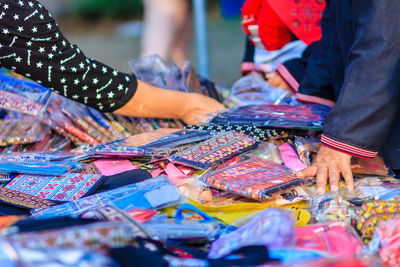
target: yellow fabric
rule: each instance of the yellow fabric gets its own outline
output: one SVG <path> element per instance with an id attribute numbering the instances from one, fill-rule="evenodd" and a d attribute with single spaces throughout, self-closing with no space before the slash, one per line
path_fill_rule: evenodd
<path id="1" fill-rule="evenodd" d="M 242 225 L 253 217 L 251 215 L 268 208 L 277 207 L 277 206 L 272 204 L 250 203 L 243 203 L 220 206 L 216 207 L 212 207 L 204 205 L 195 201 L 189 200 L 189 203 L 195 206 L 204 212 L 213 217 L 221 221 L 226 224 L 238 226 Z M 278 207 L 283 208 L 291 209 L 296 213 L 297 226 L 303 226 L 307 224 L 311 217 L 311 215 L 309 211 L 304 208 L 308 208 L 308 202 L 304 201 L 292 204 Z M 165 210 L 169 216 L 173 216 L 175 210 L 170 208 Z M 237 223 L 234 223 L 239 220 L 242 220 Z"/>

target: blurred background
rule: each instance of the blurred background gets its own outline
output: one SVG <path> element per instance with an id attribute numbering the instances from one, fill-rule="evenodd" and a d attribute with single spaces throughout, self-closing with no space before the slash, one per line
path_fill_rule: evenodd
<path id="1" fill-rule="evenodd" d="M 145 11 L 149 12 L 152 1 L 154 6 L 167 0 L 39 0 L 55 17 L 63 33 L 72 43 L 76 43 L 87 55 L 103 62 L 121 71 L 131 72 L 127 62 L 143 54 L 142 44 L 145 33 Z M 207 8 L 207 29 L 209 56 L 210 79 L 227 86 L 231 86 L 240 76 L 240 64 L 244 51 L 245 37 L 241 29 L 239 9 L 244 0 L 207 0 L 206 4 Z M 184 22 L 191 38 L 189 37 L 187 58 L 197 66 L 193 22 L 193 16 L 188 16 Z M 162 45 L 167 41 L 164 31 L 159 34 L 152 34 L 150 42 Z M 194 10 L 190 0 L 177 0 L 190 2 L 189 10 Z M 152 11 L 153 17 L 160 18 L 157 13 Z"/>

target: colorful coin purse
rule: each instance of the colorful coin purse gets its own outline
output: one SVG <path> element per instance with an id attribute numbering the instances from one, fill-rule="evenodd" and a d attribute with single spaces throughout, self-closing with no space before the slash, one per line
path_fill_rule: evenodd
<path id="1" fill-rule="evenodd" d="M 368 243 L 372 238 L 376 228 L 380 222 L 386 221 L 400 215 L 400 202 L 396 201 L 369 201 L 362 204 L 360 215 L 358 219 L 356 227 L 361 235 L 364 242 Z"/>
<path id="2" fill-rule="evenodd" d="M 171 161 L 180 164 L 195 168 L 204 170 L 217 165 L 237 155 L 258 147 L 258 142 L 245 134 L 234 132 L 229 132 L 227 133 L 219 134 L 205 141 L 172 156 Z"/>
<path id="3" fill-rule="evenodd" d="M 101 222 L 82 226 L 77 226 L 68 228 L 35 232 L 18 233 L 7 237 L 7 240 L 14 244 L 24 248 L 33 249 L 66 248 L 75 248 L 95 250 L 101 250 L 118 247 L 123 247 L 131 244 L 135 235 L 141 234 L 140 230 L 133 229 L 131 225 L 113 222 Z M 147 237 L 144 233 L 143 236 Z"/>
<path id="4" fill-rule="evenodd" d="M 265 160 L 255 157 L 251 158 L 251 159 L 237 163 L 237 164 L 208 173 L 205 174 L 199 178 L 211 187 L 224 190 L 250 198 L 258 200 L 263 200 L 273 195 L 295 187 L 305 183 L 311 183 L 313 180 L 306 178 L 297 178 L 296 174 L 291 170 L 284 166 L 271 161 Z"/>
<path id="5" fill-rule="evenodd" d="M 62 176 L 50 176 L 28 175 L 17 175 L 10 183 L 5 186 L 5 188 L 38 197 L 44 199 L 63 202 L 77 200 L 89 194 L 98 188 L 103 181 L 103 175 L 87 174 L 85 175 L 76 173 L 73 173 Z"/>

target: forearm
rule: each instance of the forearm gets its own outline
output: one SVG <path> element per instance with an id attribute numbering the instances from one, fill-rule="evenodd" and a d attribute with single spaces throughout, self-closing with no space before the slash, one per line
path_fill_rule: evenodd
<path id="1" fill-rule="evenodd" d="M 138 80 L 138 87 L 135 94 L 127 104 L 115 112 L 122 115 L 128 116 L 148 118 L 183 118 L 187 112 L 187 93 L 158 88 Z"/>

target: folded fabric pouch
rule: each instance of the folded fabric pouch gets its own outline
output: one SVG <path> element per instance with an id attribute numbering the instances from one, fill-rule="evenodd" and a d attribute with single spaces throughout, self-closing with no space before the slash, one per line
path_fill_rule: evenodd
<path id="1" fill-rule="evenodd" d="M 217 165 L 239 154 L 241 154 L 257 147 L 258 145 L 257 141 L 244 134 L 235 132 L 227 132 L 215 136 L 205 141 L 172 156 L 170 161 L 198 169 L 202 169 L 204 170 Z"/>
<path id="2" fill-rule="evenodd" d="M 62 161 L 58 162 L 54 161 L 52 162 L 0 162 L 0 173 L 23 173 L 27 174 L 50 175 L 62 175 L 70 171 L 74 170 L 78 170 L 82 167 L 79 162 L 69 161 Z"/>
<path id="3" fill-rule="evenodd" d="M 102 223 L 97 223 L 72 227 L 59 230 L 51 230 L 39 232 L 16 233 L 7 237 L 7 241 L 14 245 L 24 248 L 33 249 L 66 248 L 77 248 L 95 250 L 102 250 L 110 248 L 124 247 L 132 243 L 134 235 L 132 228 L 127 224 L 111 222 L 100 222 Z"/>
<path id="4" fill-rule="evenodd" d="M 224 190 L 250 198 L 258 200 L 263 200 L 273 195 L 298 186 L 304 184 L 312 183 L 312 180 L 307 178 L 298 178 L 294 172 L 288 168 L 271 161 L 261 159 L 261 158 L 254 157 L 252 158 L 238 163 L 234 165 L 207 173 L 201 176 L 200 179 L 211 187 Z"/>
<path id="5" fill-rule="evenodd" d="M 21 192 L 9 189 L 10 188 L 0 188 L 0 202 L 9 205 L 24 209 L 29 209 L 27 210 L 36 209 L 43 209 L 48 208 L 57 204 L 57 203 L 28 194 Z M 0 207 L 0 214 L 3 213 L 1 212 L 2 208 L 2 207 Z"/>
<path id="6" fill-rule="evenodd" d="M 187 144 L 204 140 L 208 138 L 210 133 L 205 131 L 170 129 L 161 128 L 155 131 L 135 135 L 124 139 L 111 142 L 92 147 L 89 151 L 98 154 L 102 155 L 125 156 L 159 156 L 160 152 L 164 152 L 167 154 L 174 152 L 174 148 Z"/>
<path id="7" fill-rule="evenodd" d="M 379 223 L 392 219 L 400 215 L 400 202 L 396 201 L 367 201 L 362 205 L 359 217 L 357 223 L 356 228 L 361 235 L 364 242 L 368 244 L 374 234 L 375 230 Z"/>
<path id="8" fill-rule="evenodd" d="M 258 140 L 267 140 L 271 138 L 285 138 L 295 134 L 298 135 L 302 133 L 301 131 L 295 131 L 287 129 L 273 129 L 261 128 L 249 125 L 221 124 L 212 124 L 208 125 L 189 125 L 184 128 L 187 129 L 192 129 L 197 130 L 208 131 L 213 134 L 216 134 L 224 132 L 228 132 L 232 131 L 246 134 L 251 137 Z M 304 131 L 304 135 L 308 132 Z"/>
<path id="9" fill-rule="evenodd" d="M 286 128 L 293 129 L 323 130 L 323 122 L 330 110 L 330 107 L 322 105 L 290 105 L 286 104 L 278 105 L 268 104 L 266 105 L 254 105 L 246 106 L 224 113 L 219 114 L 210 121 L 211 124 L 224 124 L 228 123 L 235 124 L 241 124 L 266 127 Z"/>
<path id="10" fill-rule="evenodd" d="M 77 200 L 89 194 L 100 186 L 103 181 L 103 175 L 88 174 L 84 175 L 82 174 L 73 173 L 62 176 L 50 176 L 28 175 L 17 175 L 10 183 L 5 186 L 5 188 L 40 198 L 50 200 L 62 202 Z"/>

